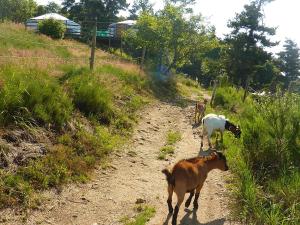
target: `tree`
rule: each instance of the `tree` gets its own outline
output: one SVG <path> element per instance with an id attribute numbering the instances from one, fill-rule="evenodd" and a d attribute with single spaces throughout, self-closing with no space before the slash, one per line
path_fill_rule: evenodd
<path id="1" fill-rule="evenodd" d="M 60 5 L 59 5 L 54 2 L 49 2 L 46 6 L 42 5 L 38 5 L 35 13 L 35 16 L 38 16 L 43 15 L 47 13 L 60 13 L 62 9 Z"/>
<path id="2" fill-rule="evenodd" d="M 118 14 L 120 10 L 125 9 L 129 6 L 128 5 L 125 0 L 81 0 L 78 2 L 74 0 L 64 0 L 62 4 L 63 6 L 62 11 L 70 15 L 68 16 L 72 19 L 83 21 L 85 20 L 88 21 L 94 20 L 96 16 L 97 17 L 99 21 L 106 22 L 116 21 L 117 19 L 117 14 Z"/>
<path id="3" fill-rule="evenodd" d="M 14 22 L 24 22 L 28 19 L 34 15 L 37 6 L 34 0 L 0 0 L 0 16 L 2 21 L 6 20 L 10 20 Z"/>
<path id="4" fill-rule="evenodd" d="M 153 4 L 148 0 L 135 0 L 130 10 L 129 9 L 130 14 L 129 19 L 136 19 L 138 18 L 138 14 L 141 12 L 145 13 L 146 12 L 153 14 Z"/>
<path id="5" fill-rule="evenodd" d="M 284 47 L 284 51 L 282 51 L 278 54 L 280 62 L 280 67 L 283 72 L 284 72 L 286 80 L 285 84 L 285 88 L 288 88 L 289 84 L 293 81 L 297 80 L 300 76 L 300 50 L 295 42 L 289 39 L 288 38 L 285 42 Z"/>
<path id="6" fill-rule="evenodd" d="M 44 5 L 38 5 L 36 9 L 36 11 L 34 15 L 34 16 L 38 16 L 43 15 L 47 13 L 46 9 Z"/>
<path id="7" fill-rule="evenodd" d="M 277 45 L 278 43 L 270 41 L 268 37 L 275 35 L 276 28 L 266 27 L 263 22 L 264 15 L 263 14 L 263 6 L 274 0 L 256 0 L 247 5 L 244 6 L 244 11 L 236 15 L 235 19 L 229 22 L 228 27 L 232 29 L 231 33 L 227 37 L 226 39 L 230 46 L 228 53 L 229 60 L 227 62 L 227 70 L 232 82 L 243 87 L 247 90 L 249 84 L 254 83 L 253 76 L 257 79 L 264 79 L 260 76 L 264 74 L 260 72 L 263 65 L 267 66 L 267 62 L 272 63 L 272 55 L 264 50 L 264 48 Z M 267 79 L 268 83 L 271 79 Z M 269 69 L 274 67 L 272 65 Z"/>
<path id="8" fill-rule="evenodd" d="M 206 31 L 203 25 L 203 21 L 201 16 L 192 14 L 186 10 L 187 6 L 185 7 L 166 1 L 165 7 L 154 14 L 147 12 L 141 13 L 136 25 L 133 29 L 128 30 L 125 35 L 125 40 L 140 49 L 147 49 L 147 54 L 151 56 L 156 65 L 158 65 L 160 71 L 166 74 L 172 69 L 176 70 L 190 63 L 191 55 L 195 55 L 198 48 L 202 42 L 202 36 Z"/>
<path id="9" fill-rule="evenodd" d="M 59 13 L 61 10 L 61 6 L 52 1 L 53 2 L 49 2 L 45 7 L 46 13 Z"/>

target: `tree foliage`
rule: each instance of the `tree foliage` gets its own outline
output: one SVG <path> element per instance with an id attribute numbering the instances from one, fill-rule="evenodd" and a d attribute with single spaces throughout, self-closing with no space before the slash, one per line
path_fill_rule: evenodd
<path id="1" fill-rule="evenodd" d="M 300 77 L 300 51 L 297 45 L 293 40 L 287 39 L 285 42 L 284 47 L 284 51 L 282 51 L 277 55 L 279 55 L 280 65 L 281 70 L 284 72 L 286 80 L 285 85 L 286 89 L 287 88 L 290 82 L 295 81 Z"/>
<path id="2" fill-rule="evenodd" d="M 10 20 L 14 22 L 25 22 L 26 20 L 34 15 L 37 6 L 35 1 L 33 0 L 0 0 L 0 18 L 2 21 L 6 20 Z"/>
<path id="3" fill-rule="evenodd" d="M 189 19 L 184 18 L 185 13 L 184 8 L 167 3 L 164 8 L 153 15 L 147 12 L 142 13 L 137 22 L 137 24 L 134 29 L 130 30 L 126 35 L 126 41 L 133 43 L 139 48 L 146 47 L 148 51 L 157 53 L 156 57 L 158 64 L 162 64 L 166 65 L 165 71 L 166 73 L 172 69 L 177 69 L 189 61 L 188 56 L 193 52 L 195 47 L 199 41 L 199 34 L 203 28 L 202 24 L 202 20 L 200 16 L 195 16 L 191 15 Z"/>
<path id="4" fill-rule="evenodd" d="M 227 41 L 230 45 L 228 57 L 229 57 L 227 68 L 228 73 L 231 79 L 235 84 L 239 84 L 245 87 L 250 83 L 255 85 L 255 81 L 258 79 L 262 85 L 271 81 L 273 77 L 265 78 L 266 73 L 261 72 L 267 70 L 269 71 L 268 75 L 277 73 L 274 71 L 270 71 L 275 65 L 269 66 L 272 61 L 272 55 L 265 50 L 265 48 L 275 46 L 277 43 L 270 41 L 269 36 L 275 35 L 276 29 L 265 26 L 263 22 L 264 15 L 263 14 L 263 5 L 272 1 L 270 0 L 257 0 L 252 2 L 248 5 L 245 5 L 243 11 L 236 15 L 235 19 L 229 22 L 228 27 L 232 29 L 231 33 L 227 37 Z M 261 82 L 261 81 L 265 80 L 265 82 Z"/>
<path id="5" fill-rule="evenodd" d="M 93 20 L 97 17 L 99 21 L 106 22 L 113 21 L 117 20 L 117 14 L 118 14 L 120 10 L 125 9 L 129 6 L 128 5 L 125 0 L 81 0 L 78 2 L 74 0 L 64 0 L 62 4 L 63 6 L 62 11 L 67 14 L 68 14 L 71 19 L 82 21 L 89 20 Z"/>
<path id="6" fill-rule="evenodd" d="M 147 0 L 135 0 L 130 10 L 129 9 L 130 14 L 129 19 L 137 19 L 140 12 L 144 12 L 143 13 L 147 12 L 151 14 L 153 14 L 153 5 L 155 5 L 149 2 L 151 1 Z"/>

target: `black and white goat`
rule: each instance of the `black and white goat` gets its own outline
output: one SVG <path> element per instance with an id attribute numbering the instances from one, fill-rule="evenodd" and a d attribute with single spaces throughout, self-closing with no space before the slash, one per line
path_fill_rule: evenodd
<path id="1" fill-rule="evenodd" d="M 236 138 L 240 138 L 241 132 L 240 128 L 232 123 L 227 119 L 226 119 L 224 115 L 208 114 L 202 119 L 203 128 L 201 144 L 201 149 L 203 146 L 203 133 L 206 132 L 207 134 L 208 141 L 209 145 L 210 148 L 211 146 L 210 138 L 213 132 L 218 130 L 221 134 L 221 143 L 223 140 L 223 133 L 226 129 L 227 130 L 234 134 Z"/>

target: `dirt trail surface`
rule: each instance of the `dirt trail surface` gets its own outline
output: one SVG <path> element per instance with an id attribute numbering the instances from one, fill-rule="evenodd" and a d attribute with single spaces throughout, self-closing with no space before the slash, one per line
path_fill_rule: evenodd
<path id="1" fill-rule="evenodd" d="M 95 173 L 92 180 L 86 184 L 74 184 L 64 188 L 60 194 L 49 192 L 45 194 L 48 201 L 38 210 L 31 212 L 25 224 L 45 224 L 66 225 L 70 224 L 83 225 L 116 225 L 121 224 L 120 219 L 125 216 L 133 217 L 137 199 L 145 200 L 147 205 L 155 206 L 156 211 L 155 216 L 147 223 L 151 225 L 166 225 L 171 223 L 168 213 L 166 201 L 167 197 L 167 185 L 164 175 L 160 172 L 163 168 L 171 166 L 180 159 L 197 156 L 199 152 L 200 141 L 199 137 L 192 128 L 193 106 L 183 108 L 165 103 L 157 102 L 148 107 L 141 114 L 140 122 L 135 129 L 132 141 L 119 152 L 115 153 L 112 160 L 112 166 L 107 170 L 98 169 Z M 183 203 L 180 208 L 178 219 L 178 224 L 193 225 L 207 224 L 212 225 L 235 224 L 228 219 L 229 212 L 226 205 L 227 200 L 226 196 L 225 181 L 229 173 L 216 170 L 212 170 L 209 175 L 200 194 L 198 212 L 193 214 L 192 205 L 186 210 Z M 166 143 L 166 134 L 170 129 L 179 131 L 182 135 L 182 140 L 176 144 L 175 154 L 164 161 L 157 159 L 159 149 Z M 22 224 L 22 222 L 8 219 L 6 224 Z M 173 198 L 173 206 L 177 200 L 174 193 Z"/>

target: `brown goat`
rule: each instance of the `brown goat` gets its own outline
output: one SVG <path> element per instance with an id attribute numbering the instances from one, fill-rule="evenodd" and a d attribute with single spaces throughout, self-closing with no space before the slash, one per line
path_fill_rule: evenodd
<path id="1" fill-rule="evenodd" d="M 196 101 L 195 110 L 195 124 L 200 123 L 200 122 L 204 116 L 206 108 L 207 98 L 206 100 L 205 98 L 203 102 L 198 101 L 197 103 Z"/>
<path id="2" fill-rule="evenodd" d="M 189 192 L 190 196 L 185 203 L 185 207 L 189 207 L 193 196 L 195 192 L 194 202 L 193 203 L 195 211 L 198 209 L 198 200 L 200 193 L 200 191 L 206 179 L 209 172 L 213 169 L 219 169 L 223 171 L 227 171 L 228 167 L 225 156 L 219 152 L 213 152 L 210 156 L 202 157 L 197 157 L 189 159 L 182 160 L 177 163 L 173 168 L 171 172 L 167 169 L 162 170 L 166 177 L 168 184 L 168 198 L 167 202 L 170 215 L 172 212 L 173 214 L 172 199 L 173 192 L 175 192 L 177 196 L 177 205 L 176 205 L 172 220 L 172 225 L 177 225 L 177 217 L 180 205 L 181 205 L 184 199 L 185 193 Z"/>

